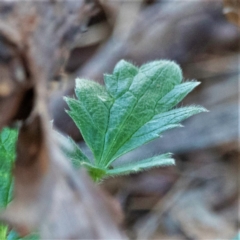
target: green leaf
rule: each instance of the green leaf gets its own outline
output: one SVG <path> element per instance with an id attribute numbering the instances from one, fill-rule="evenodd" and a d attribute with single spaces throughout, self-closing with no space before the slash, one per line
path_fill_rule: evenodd
<path id="1" fill-rule="evenodd" d="M 115 67 L 112 75 L 105 73 L 104 78 L 106 89 L 102 86 L 94 82 L 83 79 L 77 79 L 75 92 L 77 99 L 65 98 L 70 109 L 68 113 L 72 118 L 80 130 L 86 143 L 94 154 L 95 162 L 91 168 L 101 169 L 99 171 L 117 174 L 114 169 L 109 170 L 111 163 L 122 155 L 160 136 L 163 131 L 176 127 L 181 126 L 180 122 L 195 114 L 206 111 L 206 109 L 198 106 L 194 106 L 172 109 L 190 92 L 200 83 L 193 81 L 182 83 L 182 73 L 180 68 L 175 62 L 163 60 L 151 62 L 143 65 L 139 68 L 123 60 L 121 60 Z M 139 163 L 135 163 L 129 167 L 135 166 Z M 148 166 L 143 164 L 141 169 Z M 126 172 L 130 171 L 128 166 Z M 153 161 L 153 165 L 157 163 Z"/>
<path id="2" fill-rule="evenodd" d="M 124 165 L 123 167 L 119 166 L 113 169 L 107 170 L 107 175 L 109 176 L 124 175 L 132 173 L 134 173 L 149 169 L 154 167 L 165 166 L 170 166 L 175 164 L 175 162 L 173 158 L 171 158 L 171 154 L 169 153 L 161 155 L 138 161 L 134 161 L 133 163 Z"/>
<path id="3" fill-rule="evenodd" d="M 0 224 L 0 239 L 2 240 L 6 240 L 7 239 L 6 235 L 7 237 L 8 227 L 7 226 Z"/>
<path id="4" fill-rule="evenodd" d="M 15 148 L 18 132 L 17 134 L 17 130 L 10 129 L 8 128 L 4 128 L 0 133 L 0 208 L 5 208 L 7 205 L 11 200 L 12 178 L 12 169 L 15 158 Z"/>
<path id="5" fill-rule="evenodd" d="M 0 207 L 1 209 L 6 207 L 11 200 L 12 198 L 12 169 L 15 158 L 15 148 L 18 132 L 17 134 L 17 130 L 15 130 L 8 128 L 4 128 L 0 133 Z M 6 239 L 8 230 L 7 226 L 3 225 L 0 225 L 0 239 Z"/>

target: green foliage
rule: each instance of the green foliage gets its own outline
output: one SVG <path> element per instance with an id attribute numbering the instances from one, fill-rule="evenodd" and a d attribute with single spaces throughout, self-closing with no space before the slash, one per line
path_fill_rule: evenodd
<path id="1" fill-rule="evenodd" d="M 5 128 L 0 132 L 0 209 L 4 209 L 8 205 L 12 198 L 12 189 L 13 183 L 12 168 L 15 160 L 16 154 L 16 144 L 18 133 L 19 132 L 15 129 Z M 3 240 L 36 240 L 40 238 L 36 235 L 32 234 L 25 237 L 24 238 L 20 238 L 16 232 L 12 231 L 8 232 L 8 227 L 4 225 L 0 225 L 0 239 Z"/>
<path id="2" fill-rule="evenodd" d="M 39 235 L 34 233 L 28 235 L 22 238 L 20 237 L 19 236 L 15 231 L 10 231 L 7 237 L 7 240 L 36 240 L 40 239 Z"/>
<path id="3" fill-rule="evenodd" d="M 17 131 L 12 129 L 6 128 L 4 128 L 0 133 L 0 208 L 5 208 L 7 205 L 11 200 L 12 180 L 12 176 L 11 172 L 13 164 L 14 164 L 15 156 L 15 147 L 17 136 Z"/>
<path id="4" fill-rule="evenodd" d="M 93 161 L 89 160 L 82 152 L 75 143 L 71 141 L 74 146 L 74 151 L 68 154 L 77 165 L 84 165 L 89 171 L 94 180 L 98 180 L 105 176 L 124 174 L 139 171 L 153 167 L 171 165 L 175 163 L 170 154 L 166 154 L 139 161 L 136 161 L 126 165 L 113 168 L 111 164 L 121 156 L 130 151 L 159 137 L 162 132 L 175 127 L 181 126 L 180 122 L 195 114 L 206 111 L 203 107 L 197 106 L 191 106 L 172 109 L 190 92 L 200 83 L 194 81 L 182 83 L 182 73 L 180 67 L 173 62 L 164 60 L 160 61 L 154 61 L 143 65 L 139 68 L 126 61 L 122 60 L 116 65 L 112 75 L 104 74 L 104 79 L 106 88 L 95 82 L 84 79 L 76 79 L 76 86 L 75 90 L 76 98 L 64 97 L 70 109 L 68 113 L 79 129 L 86 143 L 92 152 L 94 157 Z"/>
<path id="5" fill-rule="evenodd" d="M 12 192 L 12 168 L 14 163 L 15 157 L 15 146 L 17 138 L 17 131 L 12 129 L 6 128 L 4 128 L 0 133 L 0 209 L 2 209 L 6 207 L 11 200 Z M 8 230 L 6 226 L 2 225 L 0 225 L 0 239 L 6 239 Z"/>
<path id="6" fill-rule="evenodd" d="M 0 238 L 1 240 L 5 240 L 7 236 L 8 228 L 8 227 L 4 225 L 0 225 Z"/>

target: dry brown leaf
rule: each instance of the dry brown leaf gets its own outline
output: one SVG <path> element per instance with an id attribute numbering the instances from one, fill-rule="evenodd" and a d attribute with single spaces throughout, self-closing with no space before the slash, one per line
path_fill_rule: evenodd
<path id="1" fill-rule="evenodd" d="M 224 5 L 223 12 L 226 16 L 229 21 L 235 24 L 240 27 L 240 1 L 238 0 L 224 0 Z"/>

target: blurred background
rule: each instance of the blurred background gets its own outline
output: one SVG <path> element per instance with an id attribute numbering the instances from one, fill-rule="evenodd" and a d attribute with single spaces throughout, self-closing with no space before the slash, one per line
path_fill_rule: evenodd
<path id="1" fill-rule="evenodd" d="M 184 128 L 171 130 L 165 133 L 163 137 L 140 148 L 123 157 L 129 159 L 141 159 L 167 152 L 172 152 L 176 161 L 176 166 L 155 169 L 145 172 L 106 180 L 101 184 L 104 189 L 115 197 L 121 205 L 124 213 L 123 227 L 131 238 L 148 239 L 180 240 L 185 239 L 234 239 L 238 233 L 240 211 L 239 204 L 239 187 L 238 183 L 240 166 L 239 149 L 239 113 L 240 33 L 239 22 L 240 2 L 236 0 L 223 1 L 219 0 L 122 0 L 98 0 L 93 9 L 91 19 L 85 22 L 82 28 L 83 34 L 78 38 L 65 65 L 50 83 L 50 110 L 53 115 L 55 127 L 72 137 L 84 148 L 81 136 L 74 124 L 65 112 L 66 107 L 62 96 L 74 96 L 74 81 L 76 77 L 86 78 L 103 84 L 103 74 L 112 72 L 114 66 L 121 58 L 130 61 L 137 65 L 156 59 L 168 59 L 176 61 L 182 67 L 184 79 L 196 79 L 201 82 L 200 86 L 185 99 L 180 105 L 199 104 L 207 108 L 210 112 L 197 115 L 184 122 Z"/>

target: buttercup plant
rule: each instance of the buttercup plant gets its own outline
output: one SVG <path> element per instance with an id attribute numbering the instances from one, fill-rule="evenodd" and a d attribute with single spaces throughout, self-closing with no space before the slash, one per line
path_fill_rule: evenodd
<path id="1" fill-rule="evenodd" d="M 125 154 L 159 137 L 165 131 L 169 129 L 181 126 L 180 122 L 195 114 L 206 111 L 206 109 L 200 106 L 191 106 L 175 108 L 178 103 L 200 83 L 195 81 L 183 82 L 182 72 L 179 66 L 174 62 L 165 60 L 155 61 L 145 64 L 138 68 L 127 61 L 121 60 L 115 67 L 112 75 L 104 74 L 105 87 L 93 81 L 82 79 L 76 79 L 76 86 L 75 90 L 76 98 L 66 97 L 65 98 L 70 110 L 66 111 L 73 120 L 82 134 L 84 140 L 95 158 L 91 161 L 71 139 L 69 140 L 73 146 L 73 151 L 68 151 L 68 155 L 76 166 L 85 166 L 94 180 L 98 181 L 105 177 L 132 173 L 155 167 L 173 165 L 174 161 L 169 153 L 138 161 L 131 161 L 131 163 L 113 167 L 112 163 Z"/>

